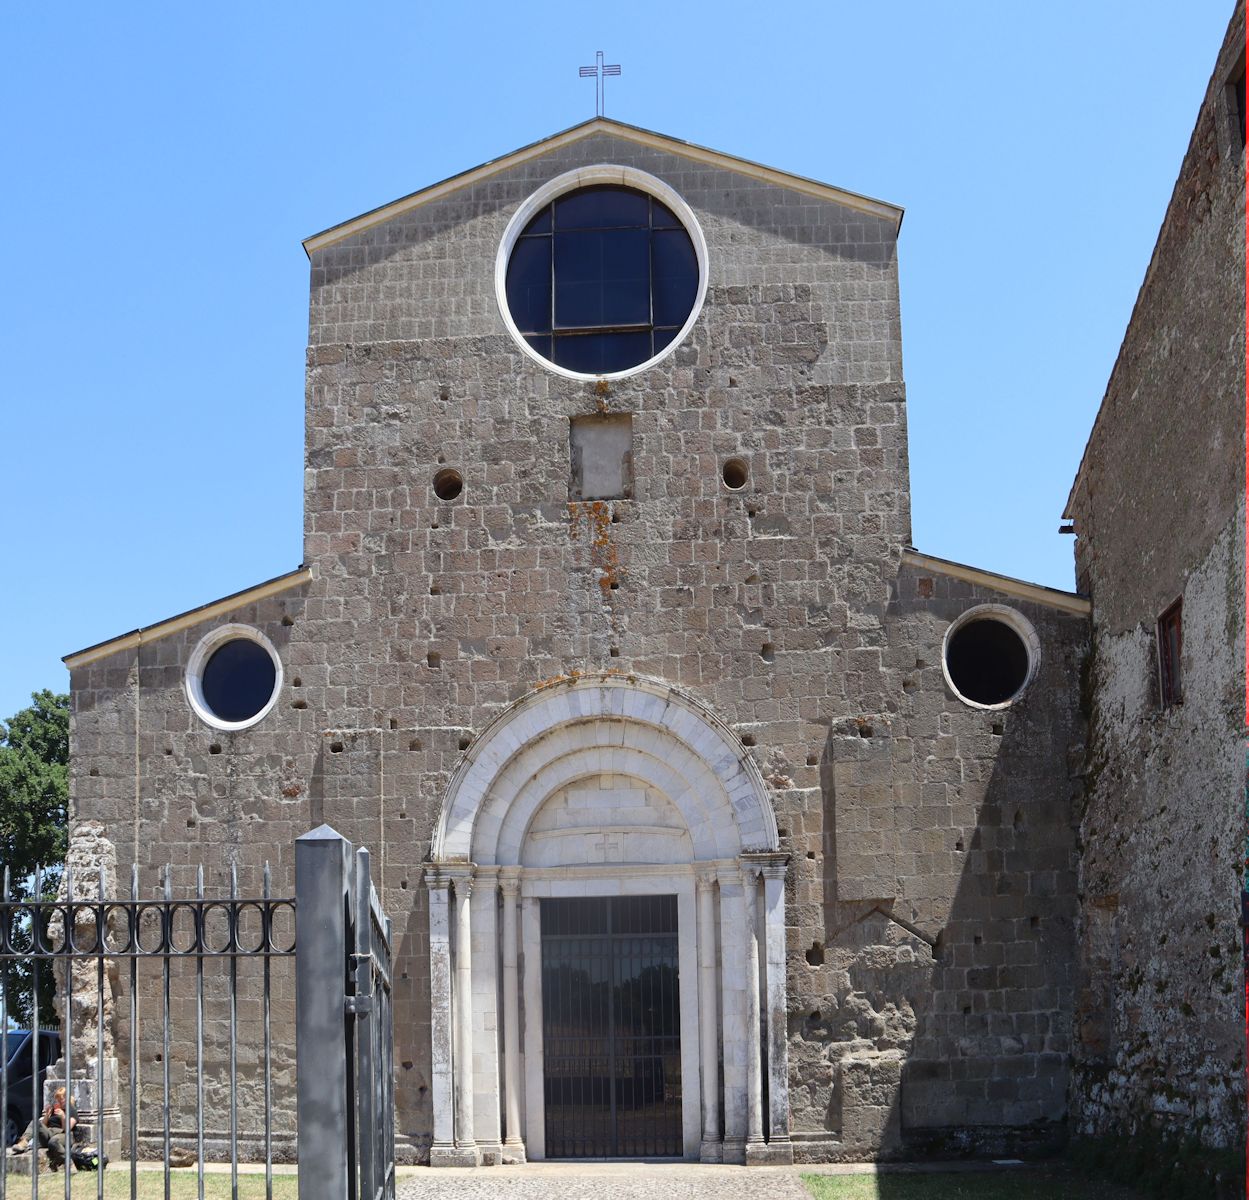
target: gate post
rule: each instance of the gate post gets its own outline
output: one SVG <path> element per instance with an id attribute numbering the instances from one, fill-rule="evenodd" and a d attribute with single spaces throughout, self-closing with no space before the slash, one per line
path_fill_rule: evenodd
<path id="1" fill-rule="evenodd" d="M 299 1200 L 348 1200 L 350 1183 L 349 1142 L 355 1112 L 349 1101 L 349 1053 L 345 1014 L 346 994 L 345 981 L 351 949 L 349 929 L 353 867 L 352 844 L 326 824 L 296 839 L 296 1028 Z"/>

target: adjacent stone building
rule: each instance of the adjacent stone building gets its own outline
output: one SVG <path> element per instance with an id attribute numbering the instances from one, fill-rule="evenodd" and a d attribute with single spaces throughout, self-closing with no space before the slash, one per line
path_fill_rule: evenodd
<path id="1" fill-rule="evenodd" d="M 1244 982 L 1237 892 L 1246 836 L 1244 800 L 1245 642 L 1245 210 L 1244 7 L 1238 4 L 1217 61 L 1141 291 L 1067 506 L 1074 526 L 1079 587 L 1092 598 L 1092 640 L 1083 689 L 1090 722 L 1086 796 L 1076 811 L 1080 822 L 1080 963 L 1071 1123 L 1075 1135 L 1163 1147 L 1162 1159 L 1188 1144 L 1243 1153 L 1246 1128 Z"/>
<path id="2" fill-rule="evenodd" d="M 1054 1147 L 1066 1136 L 1078 963 L 1083 1037 L 1108 970 L 1089 950 L 1113 890 L 1077 852 L 1080 814 L 1090 847 L 1119 802 L 1085 797 L 1087 699 L 1094 696 L 1094 797 L 1111 787 L 1109 671 L 1126 654 L 1101 645 L 1121 628 L 1138 658 L 1149 640 L 1132 605 L 1103 628 L 1089 676 L 1089 600 L 932 557 L 912 548 L 897 275 L 898 207 L 600 117 L 310 238 L 304 564 L 292 574 L 72 656 L 74 818 L 101 821 L 149 888 L 166 861 L 185 885 L 201 861 L 218 887 L 233 863 L 246 893 L 270 859 L 277 891 L 290 891 L 295 837 L 324 822 L 371 850 L 396 938 L 396 1121 L 401 1155 L 436 1164 L 588 1156 L 666 1156 L 752 1163 Z M 1243 619 L 1226 589 L 1237 527 L 1193 515 L 1211 549 L 1177 536 L 1231 625 Z M 1105 595 L 1089 503 L 1110 424 L 1102 418 L 1074 497 L 1085 585 Z M 1094 1113 L 1086 1049 L 1078 1049 L 1077 1113 Z M 1219 908 L 1208 940 L 1225 954 L 1228 915 Z"/>

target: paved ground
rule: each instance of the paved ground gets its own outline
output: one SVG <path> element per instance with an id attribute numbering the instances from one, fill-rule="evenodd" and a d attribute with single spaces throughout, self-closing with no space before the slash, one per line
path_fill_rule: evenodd
<path id="1" fill-rule="evenodd" d="M 599 1163 L 570 1165 L 533 1164 L 517 1168 L 454 1169 L 422 1170 L 400 1176 L 397 1192 L 398 1200 L 613 1200 L 812 1200 L 810 1195 L 799 1181 L 797 1171 L 790 1168 L 751 1168 L 688 1164 Z"/>
<path id="2" fill-rule="evenodd" d="M 398 1167 L 397 1200 L 610 1200 L 809 1200 L 812 1196 L 799 1181 L 799 1174 L 846 1175 L 897 1173 L 1003 1172 L 1022 1165 L 1017 1159 L 997 1162 L 973 1162 L 876 1165 L 872 1163 L 820 1164 L 797 1167 L 752 1167 L 705 1165 L 692 1163 L 666 1164 L 627 1162 L 532 1164 L 521 1167 L 499 1167 L 474 1169 Z"/>

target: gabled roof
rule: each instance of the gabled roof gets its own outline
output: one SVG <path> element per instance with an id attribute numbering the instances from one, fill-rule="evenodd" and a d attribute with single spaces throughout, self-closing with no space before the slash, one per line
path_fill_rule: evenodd
<path id="1" fill-rule="evenodd" d="M 594 135 L 604 133 L 705 164 L 722 167 L 753 178 L 836 203 L 893 223 L 895 231 L 900 227 L 904 210 L 899 206 L 761 164 L 604 117 L 596 117 L 449 178 L 308 237 L 302 243 L 308 255 L 393 218 L 539 156 Z"/>
<path id="2" fill-rule="evenodd" d="M 250 603 L 254 603 L 311 581 L 313 577 L 311 569 L 306 566 L 302 566 L 293 571 L 161 621 L 115 637 L 63 657 L 62 661 L 72 670 L 126 649 L 148 644 L 192 626 L 228 613 Z"/>
<path id="3" fill-rule="evenodd" d="M 1084 595 L 1033 583 L 921 552 L 912 547 L 904 547 L 902 554 L 902 564 L 960 579 L 969 583 L 1076 615 L 1087 616 L 1091 613 L 1091 601 Z"/>

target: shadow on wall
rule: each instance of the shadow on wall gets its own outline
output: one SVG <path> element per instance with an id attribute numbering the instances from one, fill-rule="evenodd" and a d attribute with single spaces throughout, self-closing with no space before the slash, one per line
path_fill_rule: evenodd
<path id="1" fill-rule="evenodd" d="M 821 771 L 826 813 L 825 942 L 806 949 L 808 1007 L 789 1016 L 797 1141 L 824 1142 L 812 1157 L 929 1157 L 1031 1153 L 1058 1148 L 1064 1143 L 1074 960 L 1075 877 L 1071 793 L 1065 720 L 1055 720 L 1050 688 L 1074 668 L 1074 654 L 1059 655 L 1052 671 L 1006 712 L 977 711 L 937 693 L 930 708 L 939 736 L 913 736 L 912 718 L 851 722 L 828 737 Z"/>

